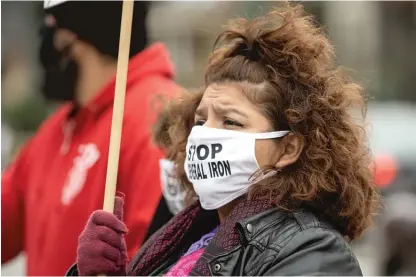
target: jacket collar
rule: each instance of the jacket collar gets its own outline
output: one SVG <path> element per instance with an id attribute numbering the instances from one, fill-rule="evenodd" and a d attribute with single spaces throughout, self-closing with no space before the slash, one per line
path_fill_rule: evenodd
<path id="1" fill-rule="evenodd" d="M 319 220 L 313 213 L 300 208 L 290 212 L 286 212 L 279 208 L 275 207 L 265 211 L 239 221 L 237 224 L 241 231 L 240 234 L 242 235 L 241 239 L 248 241 L 255 237 L 259 233 L 272 224 L 276 224 L 280 222 L 285 218 L 290 217 L 294 219 L 302 230 L 303 230 L 320 226 L 330 229 L 334 229 L 334 227 L 329 223 L 325 221 Z"/>
<path id="2" fill-rule="evenodd" d="M 259 233 L 263 230 L 269 226 L 274 223 L 280 222 L 287 214 L 280 209 L 276 207 L 267 210 L 259 213 L 247 218 L 242 219 L 237 222 L 237 227 L 240 231 L 239 233 L 242 241 L 249 241 Z"/>

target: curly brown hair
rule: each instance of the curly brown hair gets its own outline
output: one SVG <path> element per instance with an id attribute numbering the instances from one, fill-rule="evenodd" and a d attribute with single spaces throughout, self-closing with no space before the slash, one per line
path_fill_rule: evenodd
<path id="1" fill-rule="evenodd" d="M 320 28 L 316 27 L 312 16 L 306 15 L 302 6 L 286 3 L 271 10 L 267 15 L 252 20 L 240 19 L 231 20 L 216 41 L 214 50 L 210 57 L 205 77 L 205 87 L 215 83 L 230 83 L 239 84 L 250 101 L 258 106 L 276 130 L 289 128 L 293 134 L 300 136 L 305 140 L 305 146 L 297 162 L 289 167 L 284 168 L 276 175 L 251 186 L 249 197 L 266 194 L 278 207 L 287 210 L 306 208 L 333 224 L 342 234 L 350 239 L 355 239 L 367 228 L 378 205 L 379 195 L 370 170 L 371 156 L 366 144 L 365 129 L 351 117 L 350 108 L 360 108 L 362 120 L 365 116 L 366 104 L 363 89 L 355 83 L 338 67 L 334 65 L 334 56 L 333 47 Z M 203 91 L 196 93 L 184 93 L 180 98 L 173 101 L 168 107 L 170 146 L 174 153 L 172 157 L 177 165 L 177 174 L 186 188 L 192 191 L 192 185 L 187 179 L 184 169 L 185 151 L 188 136 L 194 124 L 194 115 L 203 95 Z M 261 168 L 263 172 L 272 168 Z"/>
<path id="2" fill-rule="evenodd" d="M 163 107 L 158 115 L 157 119 L 152 126 L 152 139 L 156 146 L 165 152 L 166 152 L 166 158 L 168 159 L 172 159 L 172 155 L 171 153 L 173 149 L 170 149 L 171 141 L 171 139 L 168 132 L 170 122 L 169 119 L 168 109 Z M 164 99 L 157 99 L 162 102 L 166 100 Z"/>

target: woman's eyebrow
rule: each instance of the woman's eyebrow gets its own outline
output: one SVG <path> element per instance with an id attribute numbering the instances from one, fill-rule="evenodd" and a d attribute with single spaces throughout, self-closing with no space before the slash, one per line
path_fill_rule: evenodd
<path id="1" fill-rule="evenodd" d="M 217 110 L 219 112 L 224 113 L 228 112 L 235 113 L 241 116 L 246 117 L 247 117 L 247 115 L 235 107 L 234 105 L 224 104 L 217 103 L 213 108 Z"/>

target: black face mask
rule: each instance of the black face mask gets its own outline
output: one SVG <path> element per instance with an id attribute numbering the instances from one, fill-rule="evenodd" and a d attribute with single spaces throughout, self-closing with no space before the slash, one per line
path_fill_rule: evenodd
<path id="1" fill-rule="evenodd" d="M 75 94 L 75 90 L 78 74 L 78 65 L 69 55 L 70 46 L 65 49 L 62 52 L 58 52 L 55 48 L 53 42 L 54 36 L 56 32 L 56 28 L 44 28 L 41 32 L 42 38 L 42 42 L 40 50 L 40 61 L 44 71 L 44 77 L 41 91 L 46 99 L 50 100 L 63 101 L 74 100 Z"/>

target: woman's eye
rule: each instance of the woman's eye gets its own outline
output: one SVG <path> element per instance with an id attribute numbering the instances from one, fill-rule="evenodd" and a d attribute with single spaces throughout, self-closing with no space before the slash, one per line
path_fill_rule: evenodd
<path id="1" fill-rule="evenodd" d="M 243 127 L 244 125 L 240 123 L 230 119 L 225 119 L 224 121 L 224 125 L 232 126 Z"/>
<path id="2" fill-rule="evenodd" d="M 196 120 L 194 124 L 196 126 L 201 126 L 205 124 L 205 121 L 203 120 Z"/>

